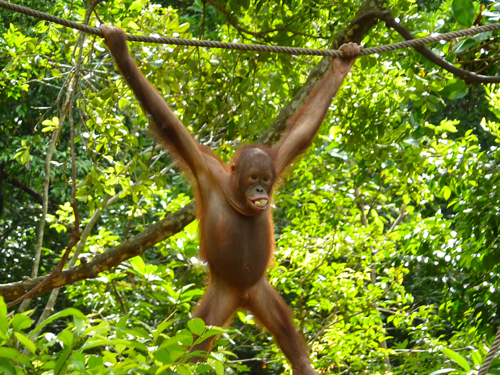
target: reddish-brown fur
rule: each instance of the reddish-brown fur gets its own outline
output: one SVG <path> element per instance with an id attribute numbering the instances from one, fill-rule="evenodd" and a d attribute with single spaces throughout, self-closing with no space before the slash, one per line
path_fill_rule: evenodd
<path id="1" fill-rule="evenodd" d="M 192 174 L 196 182 L 196 195 L 200 233 L 200 257 L 207 261 L 210 269 L 209 286 L 196 311 L 195 316 L 202 318 L 207 325 L 223 326 L 238 307 L 250 310 L 273 335 L 292 365 L 294 375 L 312 375 L 317 374 L 310 364 L 304 340 L 293 325 L 292 312 L 266 278 L 265 274 L 274 250 L 274 234 L 272 217 L 269 207 L 277 178 L 292 161 L 298 155 L 310 145 L 320 125 L 335 94 L 356 58 L 332 59 L 332 66 L 312 92 L 307 102 L 290 120 L 283 142 L 278 147 L 246 146 L 238 151 L 229 165 L 225 164 L 206 148 L 197 144 L 158 93 L 142 75 L 129 54 L 124 33 L 119 29 L 101 26 L 108 46 L 120 71 L 135 94 L 143 109 L 149 118 L 151 131 L 180 161 L 184 169 Z M 361 48 L 353 44 L 341 47 L 348 56 L 356 56 Z M 210 347 L 210 339 L 193 348 L 208 351 Z M 190 361 L 198 361 L 203 359 L 196 357 Z"/>

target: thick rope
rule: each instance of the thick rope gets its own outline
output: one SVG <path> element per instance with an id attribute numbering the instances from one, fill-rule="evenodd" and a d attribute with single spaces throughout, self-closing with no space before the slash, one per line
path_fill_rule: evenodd
<path id="1" fill-rule="evenodd" d="M 497 352 L 500 347 L 500 327 L 496 334 L 495 338 L 491 347 L 487 355 L 485 360 L 482 365 L 477 375 L 486 375 L 492 363 L 495 358 Z"/>
<path id="2" fill-rule="evenodd" d="M 325 50 L 263 45 L 221 42 L 213 41 L 163 37 L 152 37 L 127 34 L 127 40 L 132 41 L 177 45 L 227 49 L 247 51 L 266 52 L 280 53 L 294 55 L 311 55 L 320 56 L 343 57 L 342 51 L 327 49 Z M 405 41 L 393 44 L 364 49 L 360 55 L 368 55 L 392 51 L 405 48 L 416 47 L 440 41 L 447 41 L 454 39 L 500 29 L 500 23 L 474 27 L 469 29 L 451 32 L 430 37 Z M 100 29 L 81 24 L 15 4 L 0 0 L 0 8 L 2 8 L 20 13 L 65 26 L 98 36 L 104 37 Z"/>

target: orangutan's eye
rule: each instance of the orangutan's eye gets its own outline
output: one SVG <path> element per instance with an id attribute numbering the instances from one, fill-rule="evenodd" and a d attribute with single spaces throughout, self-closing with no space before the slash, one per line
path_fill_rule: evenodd
<path id="1" fill-rule="evenodd" d="M 258 175 L 254 174 L 251 176 L 253 180 L 257 180 L 257 176 Z"/>
<path id="2" fill-rule="evenodd" d="M 270 176 L 265 176 L 263 180 L 267 182 L 267 180 L 268 182 L 270 178 L 268 177 Z"/>

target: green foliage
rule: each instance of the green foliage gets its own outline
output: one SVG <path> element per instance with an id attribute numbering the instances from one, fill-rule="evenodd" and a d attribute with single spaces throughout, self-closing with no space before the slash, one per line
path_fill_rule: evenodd
<path id="1" fill-rule="evenodd" d="M 310 151 L 296 162 L 275 196 L 276 254 L 268 277 L 293 310 L 296 324 L 308 341 L 314 366 L 323 373 L 384 374 L 477 374 L 499 324 L 499 225 L 500 91 L 496 85 L 469 85 L 409 49 L 395 53 L 359 58 L 335 100 Z M 43 193 L 45 161 L 51 139 L 55 138 L 55 151 L 50 163 L 49 203 L 39 274 L 50 273 L 65 248 L 76 217 L 71 206 L 71 162 L 68 108 L 62 106 L 74 92 L 73 120 L 75 129 L 77 200 L 82 229 L 89 228 L 76 265 L 101 254 L 138 234 L 192 200 L 192 189 L 165 152 L 157 149 L 147 131 L 147 120 L 110 59 L 102 39 L 87 36 L 82 46 L 82 64 L 77 86 L 73 87 L 80 32 L 1 10 L 0 35 L 0 278 L 4 284 L 29 276 L 39 235 L 40 201 L 36 193 Z M 222 330 L 189 318 L 205 287 L 206 266 L 198 258 L 197 223 L 192 223 L 175 235 L 97 277 L 69 285 L 56 303 L 55 314 L 36 327 L 32 324 L 41 314 L 47 295 L 33 299 L 36 311 L 16 314 L 0 303 L 0 374 L 91 374 L 290 373 L 291 369 L 267 332 L 260 329 L 251 313 L 237 312 L 233 331 Z M 228 161 L 240 143 L 254 141 L 272 122 L 279 110 L 298 92 L 319 58 L 133 43 L 129 46 L 141 69 L 198 141 L 214 149 L 223 160 Z M 186 2 L 131 0 L 100 2 L 95 9 L 103 22 L 124 28 L 129 33 L 316 48 L 326 48 L 355 16 L 362 2 L 254 1 L 218 2 L 228 13 L 224 14 L 201 0 Z M 416 1 L 389 0 L 385 6 L 417 37 L 500 21 L 500 4 L 468 0 Z M 430 47 L 436 54 L 462 69 L 494 76 L 500 67 L 497 31 Z M 20 3 L 67 19 L 84 20 L 83 3 L 24 0 Z M 190 349 L 198 340 L 218 336 L 207 365 L 186 365 Z M 400 36 L 379 21 L 362 41 L 365 48 L 402 40 Z M 490 373 L 499 373 L 500 365 L 495 360 Z M 92 14 L 89 25 L 98 25 Z"/>
<path id="2" fill-rule="evenodd" d="M 467 28 L 471 27 L 473 23 L 474 19 L 475 12 L 474 5 L 472 0 L 453 0 L 452 7 L 454 16 L 458 23 Z"/>
<path id="3" fill-rule="evenodd" d="M 40 373 L 49 374 L 180 374 L 203 373 L 223 374 L 224 353 L 214 353 L 206 357 L 210 359 L 207 364 L 189 365 L 185 362 L 198 352 L 189 352 L 194 344 L 204 341 L 206 338 L 223 333 L 223 329 L 205 327 L 202 319 L 188 321 L 189 330 L 185 329 L 175 333 L 169 330 L 168 320 L 159 324 L 157 328 L 137 324 L 128 314 L 114 320 L 105 320 L 98 318 L 93 314 L 86 316 L 76 309 L 70 308 L 54 314 L 27 333 L 33 322 L 26 313 L 7 315 L 5 302 L 0 297 L 0 369 L 7 375 L 36 374 Z M 56 335 L 50 328 L 34 342 L 30 339 L 37 331 L 64 317 L 71 317 L 73 321 L 66 321 L 67 327 Z"/>

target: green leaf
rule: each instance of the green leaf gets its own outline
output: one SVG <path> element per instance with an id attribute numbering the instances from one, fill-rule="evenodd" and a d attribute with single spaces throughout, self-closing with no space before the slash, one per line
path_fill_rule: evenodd
<path id="1" fill-rule="evenodd" d="M 42 132 L 47 132 L 52 131 L 58 128 L 59 124 L 59 118 L 55 117 L 50 120 L 50 119 L 42 121 L 43 129 L 42 127 Z"/>
<path id="2" fill-rule="evenodd" d="M 165 341 L 161 344 L 161 348 L 168 347 L 174 344 L 182 343 L 184 345 L 192 345 L 193 341 L 193 337 L 191 332 L 185 329 L 183 330 L 182 330 L 173 337 Z"/>
<path id="3" fill-rule="evenodd" d="M 13 66 L 14 65 L 14 61 L 15 60 L 11 59 L 4 68 L 3 70 L 6 71 L 10 70 Z"/>
<path id="4" fill-rule="evenodd" d="M 4 347 L 0 347 L 0 357 L 5 358 L 7 358 L 11 360 L 22 364 L 27 365 L 30 363 L 29 357 L 22 355 L 18 350 L 11 348 Z"/>
<path id="5" fill-rule="evenodd" d="M 186 351 L 182 349 L 180 350 L 174 350 L 170 352 L 170 356 L 171 356 L 173 362 L 180 358 L 186 354 Z"/>
<path id="6" fill-rule="evenodd" d="M 454 80 L 452 80 L 448 81 L 445 87 L 442 91 L 441 94 L 445 97 L 451 99 L 458 99 L 462 98 L 466 96 L 469 90 L 469 88 L 462 80 L 458 79 Z"/>
<path id="7" fill-rule="evenodd" d="M 414 139 L 410 139 L 412 138 L 405 140 L 404 139 L 404 143 L 405 143 L 411 146 L 416 147 L 420 146 L 420 142 L 418 140 Z"/>
<path id="8" fill-rule="evenodd" d="M 456 125 L 460 124 L 460 120 L 448 120 L 446 117 L 445 119 L 441 121 L 439 127 L 438 127 L 440 131 L 448 132 L 450 133 L 454 133 L 458 131 L 455 125 Z"/>
<path id="9" fill-rule="evenodd" d="M 441 190 L 441 194 L 443 194 L 444 199 L 447 200 L 449 199 L 451 195 L 451 191 L 450 187 L 446 186 L 444 186 Z"/>
<path id="10" fill-rule="evenodd" d="M 471 352 L 471 359 L 472 359 L 474 364 L 477 365 L 481 365 L 483 362 L 483 360 L 481 355 L 478 350 Z"/>
<path id="11" fill-rule="evenodd" d="M 209 365 L 205 363 L 199 364 L 196 370 L 197 373 L 207 373 L 212 371 L 213 370 L 212 366 Z"/>
<path id="12" fill-rule="evenodd" d="M 177 17 L 173 17 L 173 19 L 168 23 L 167 30 L 173 32 L 177 32 L 179 25 L 179 20 Z"/>
<path id="13" fill-rule="evenodd" d="M 117 322 L 117 327 L 122 328 L 126 328 L 126 325 L 129 319 L 129 314 L 127 314 L 120 318 L 120 319 L 118 323 Z"/>
<path id="14" fill-rule="evenodd" d="M 157 339 L 158 340 L 159 337 L 162 332 L 167 328 L 172 325 L 172 321 L 168 320 L 166 320 L 164 321 L 158 325 L 157 329 L 153 332 L 153 336 L 156 342 Z"/>
<path id="15" fill-rule="evenodd" d="M 130 104 L 128 99 L 124 98 L 120 98 L 118 103 L 119 109 L 123 109 L 125 107 Z"/>
<path id="16" fill-rule="evenodd" d="M 142 275 L 144 275 L 146 267 L 146 266 L 143 260 L 140 256 L 136 256 L 136 257 L 130 259 L 129 261 L 133 269 L 138 273 Z"/>
<path id="17" fill-rule="evenodd" d="M 216 327 L 212 327 L 211 329 L 201 335 L 197 341 L 202 342 L 208 338 L 216 335 L 220 335 L 225 332 L 224 331 L 222 328 Z"/>
<path id="18" fill-rule="evenodd" d="M 411 202 L 411 198 L 408 194 L 404 194 L 403 197 L 403 201 L 405 205 L 407 205 Z"/>
<path id="19" fill-rule="evenodd" d="M 73 342 L 73 335 L 70 331 L 66 329 L 67 330 L 61 331 L 57 337 L 57 339 L 60 341 L 64 344 L 64 347 L 71 347 Z"/>
<path id="20" fill-rule="evenodd" d="M 155 355 L 155 359 L 165 364 L 172 364 L 173 362 L 171 358 L 170 354 L 167 350 L 163 349 L 160 349 Z"/>
<path id="21" fill-rule="evenodd" d="M 278 92 L 282 87 L 282 82 L 280 76 L 276 75 L 271 80 L 271 88 L 270 86 L 271 91 L 276 92 Z"/>
<path id="22" fill-rule="evenodd" d="M 224 367 L 222 363 L 218 361 L 214 363 L 214 367 L 217 375 L 224 375 Z"/>
<path id="23" fill-rule="evenodd" d="M 103 358 L 100 356 L 91 356 L 88 360 L 88 369 L 91 369 L 95 367 L 102 366 L 104 362 Z"/>
<path id="24" fill-rule="evenodd" d="M 237 316 L 242 323 L 245 323 L 246 318 L 246 314 L 241 311 L 237 311 Z"/>
<path id="25" fill-rule="evenodd" d="M 180 25 L 179 24 L 178 32 L 180 33 L 185 31 L 190 27 L 190 23 L 188 22 L 186 22 L 184 23 Z"/>
<path id="26" fill-rule="evenodd" d="M 130 7 L 129 6 L 129 11 L 140 11 L 142 8 L 142 3 L 139 1 L 134 1 Z"/>
<path id="27" fill-rule="evenodd" d="M 81 348 L 82 351 L 90 349 L 101 346 L 109 345 L 114 346 L 119 344 L 134 348 L 140 350 L 144 352 L 148 352 L 147 347 L 142 343 L 137 341 L 121 339 L 112 339 L 114 340 L 106 339 L 96 339 L 92 340 L 88 340 Z"/>
<path id="28" fill-rule="evenodd" d="M 32 320 L 27 316 L 21 314 L 17 314 L 16 316 L 15 314 L 13 321 L 12 320 L 12 325 L 15 331 L 20 331 L 30 327 L 32 323 Z"/>
<path id="29" fill-rule="evenodd" d="M 478 44 L 479 43 L 475 40 L 471 38 L 462 40 L 458 43 L 457 43 L 453 49 L 453 53 L 455 54 L 459 54 L 464 52 L 471 48 L 472 48 Z"/>
<path id="30" fill-rule="evenodd" d="M 21 344 L 23 344 L 33 355 L 36 351 L 36 347 L 34 343 L 23 334 L 19 332 L 14 332 L 14 334 Z"/>
<path id="31" fill-rule="evenodd" d="M 457 353 L 452 350 L 444 347 L 442 351 L 444 355 L 445 355 L 449 358 L 454 361 L 463 368 L 466 372 L 470 372 L 471 370 L 469 365 L 466 359 Z"/>
<path id="32" fill-rule="evenodd" d="M 2 296 L 0 296 L 0 319 L 6 319 L 7 313 L 7 307 Z"/>
<path id="33" fill-rule="evenodd" d="M 69 364 L 67 360 L 69 356 L 71 353 L 72 348 L 68 345 L 62 352 L 58 353 L 58 358 L 56 364 L 54 368 L 54 375 L 62 375 L 66 373 L 66 371 L 68 364 Z"/>
<path id="34" fill-rule="evenodd" d="M 134 21 L 130 21 L 132 22 L 129 22 L 128 27 L 136 30 L 140 29 L 140 28 Z"/>
<path id="35" fill-rule="evenodd" d="M 189 330 L 193 333 L 197 335 L 202 335 L 205 329 L 205 324 L 203 320 L 199 318 L 195 318 L 187 323 Z"/>
<path id="36" fill-rule="evenodd" d="M 80 351 L 77 351 L 73 352 L 70 358 L 71 363 L 81 372 L 83 373 L 85 369 L 85 361 L 86 359 L 84 353 L 83 355 Z"/>
<path id="37" fill-rule="evenodd" d="M 7 310 L 6 305 L 3 299 L 4 298 L 0 296 L 0 338 L 6 338 L 5 334 L 6 335 L 9 328 L 9 323 L 6 317 L 7 313 Z"/>
<path id="38" fill-rule="evenodd" d="M 0 370 L 2 370 L 8 375 L 16 375 L 16 370 L 12 362 L 7 359 L 3 358 L 0 358 Z"/>
<path id="39" fill-rule="evenodd" d="M 475 15 L 474 6 L 472 0 L 453 0 L 452 9 L 454 16 L 458 23 L 467 28 L 471 27 L 473 23 L 474 19 L 474 13 Z"/>
<path id="40" fill-rule="evenodd" d="M 74 316 L 79 318 L 83 320 L 85 319 L 85 315 L 81 312 L 78 310 L 74 308 L 68 308 L 53 315 L 44 320 L 44 321 L 29 333 L 28 337 L 31 338 L 33 335 L 44 327 L 52 322 L 57 319 L 68 316 Z"/>

